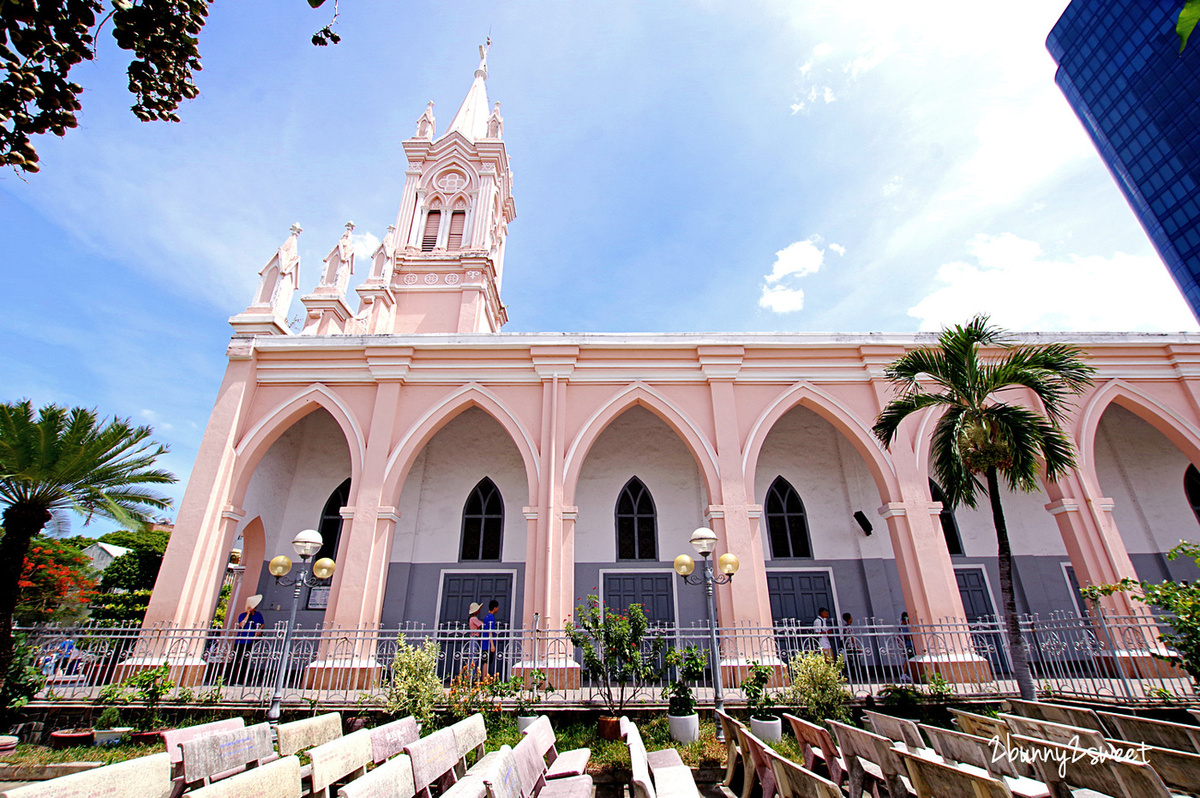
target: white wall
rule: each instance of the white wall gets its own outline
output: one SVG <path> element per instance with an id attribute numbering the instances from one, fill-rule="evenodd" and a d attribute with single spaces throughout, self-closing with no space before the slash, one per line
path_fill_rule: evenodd
<path id="1" fill-rule="evenodd" d="M 798 406 L 779 419 L 765 440 L 758 460 L 754 490 L 754 501 L 765 506 L 767 491 L 777 476 L 783 476 L 800 495 L 807 513 L 814 559 L 891 558 L 892 550 L 886 522 L 878 513 L 882 501 L 864 461 L 851 442 L 831 424 L 809 409 Z M 852 516 L 860 509 L 872 523 L 875 532 L 869 537 L 865 535 Z M 769 540 L 763 539 L 764 553 L 770 554 Z M 760 532 L 765 535 L 765 518 L 760 523 Z"/>
<path id="2" fill-rule="evenodd" d="M 658 529 L 657 552 L 659 562 L 671 562 L 680 553 L 693 553 L 688 539 L 694 529 L 703 525 L 704 494 L 698 468 L 690 452 L 674 431 L 650 411 L 639 406 L 630 408 L 611 422 L 593 444 L 581 469 L 576 494 L 577 518 L 575 526 L 575 561 L 582 563 L 616 563 L 615 507 L 620 492 L 631 477 L 637 476 L 651 493 L 657 511 Z"/>
<path id="3" fill-rule="evenodd" d="M 1183 486 L 1184 474 L 1190 462 L 1177 447 L 1149 424 L 1123 407 L 1111 404 L 1104 412 L 1098 426 L 1095 444 L 1096 469 L 1103 495 L 1114 500 L 1113 516 L 1128 551 L 1132 554 L 1166 552 L 1182 539 L 1200 540 L 1200 526 L 1188 503 Z"/>
<path id="4" fill-rule="evenodd" d="M 1018 556 L 1041 555 L 1067 558 L 1066 549 L 1054 517 L 1044 509 L 1049 500 L 1043 490 L 1030 493 L 1008 491 L 1002 484 L 1001 502 L 1013 553 Z M 961 505 L 955 510 L 965 555 L 971 557 L 996 557 L 998 550 L 989 497 L 981 490 L 975 510 Z"/>
<path id="5" fill-rule="evenodd" d="M 518 449 L 502 426 L 489 414 L 478 408 L 470 408 L 447 423 L 429 442 L 418 456 L 403 486 L 398 507 L 400 519 L 396 529 L 391 558 L 392 562 L 435 563 L 458 563 L 461 550 L 462 512 L 470 492 L 482 478 L 489 477 L 496 485 L 504 502 L 503 562 L 517 562 L 525 560 L 526 526 L 523 510 L 529 499 L 525 468 Z"/>

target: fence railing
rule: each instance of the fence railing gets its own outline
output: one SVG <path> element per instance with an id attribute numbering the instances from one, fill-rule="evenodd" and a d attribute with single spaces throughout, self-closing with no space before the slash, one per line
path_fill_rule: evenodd
<path id="1" fill-rule="evenodd" d="M 599 687 L 579 665 L 583 657 L 561 629 L 496 629 L 493 653 L 484 652 L 480 639 L 461 627 L 428 628 L 418 624 L 350 629 L 296 627 L 286 659 L 283 649 L 283 622 L 254 636 L 234 629 L 81 625 L 24 629 L 29 643 L 37 647 L 39 666 L 48 679 L 41 699 L 95 700 L 104 686 L 118 683 L 139 669 L 166 663 L 176 687 L 167 701 L 262 705 L 268 704 L 279 668 L 284 668 L 283 702 L 355 703 L 365 695 L 382 699 L 389 687 L 393 665 L 402 645 L 420 646 L 430 639 L 438 646 L 438 676 L 445 686 L 470 665 L 504 678 L 537 668 L 547 672 L 556 687 L 543 701 L 583 706 L 599 702 Z M 848 686 L 856 696 L 879 695 L 889 685 L 912 685 L 962 697 L 1002 697 L 1016 694 L 1005 629 L 996 619 L 903 626 L 870 620 L 816 632 L 809 623 L 784 622 L 771 627 L 740 625 L 718 629 L 722 677 L 727 701 L 743 700 L 739 684 L 753 661 L 775 667 L 785 685 L 788 663 L 799 654 L 813 651 L 832 658 L 841 657 Z M 1160 640 L 1170 620 L 1145 616 L 1086 616 L 1058 613 L 1022 618 L 1024 640 L 1039 692 L 1050 697 L 1104 699 L 1123 702 L 1197 701 L 1196 688 L 1187 674 L 1155 658 L 1175 653 Z M 707 654 L 710 645 L 707 624 L 653 626 L 643 644 L 648 657 L 659 639 L 674 647 L 694 645 Z M 626 686 L 631 702 L 662 703 L 662 689 L 675 674 L 663 666 L 656 677 Z M 701 703 L 712 703 L 714 675 L 709 667 L 695 689 Z"/>

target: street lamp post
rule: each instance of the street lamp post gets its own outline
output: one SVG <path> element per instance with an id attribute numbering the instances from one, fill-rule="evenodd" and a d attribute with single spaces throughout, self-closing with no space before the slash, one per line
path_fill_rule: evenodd
<path id="1" fill-rule="evenodd" d="M 722 573 L 716 575 L 709 559 L 716 546 L 718 536 L 710 529 L 702 527 L 695 530 L 690 537 L 690 543 L 703 560 L 702 575 L 692 575 L 695 568 L 694 560 L 686 554 L 679 555 L 674 562 L 674 569 L 686 584 L 705 585 L 710 638 L 710 660 L 714 681 L 714 709 L 720 712 L 724 710 L 722 677 L 720 669 L 720 658 L 717 634 L 717 616 L 713 585 L 730 583 L 740 564 L 736 555 L 729 553 L 721 555 L 717 562 L 717 567 Z M 719 719 L 716 725 L 716 733 L 718 741 L 724 741 L 723 729 Z"/>
<path id="2" fill-rule="evenodd" d="M 319 551 L 323 543 L 322 537 L 317 531 L 309 529 L 299 532 L 292 542 L 293 548 L 301 560 L 300 569 L 294 577 L 286 577 L 292 567 L 292 561 L 285 555 L 279 555 L 270 561 L 268 569 L 279 585 L 295 586 L 288 624 L 285 629 L 281 655 L 270 705 L 266 716 L 273 729 L 277 727 L 281 714 L 282 692 L 291 650 L 293 632 L 302 589 L 317 586 L 334 574 L 335 562 L 329 558 L 322 558 L 314 562 L 310 571 L 307 566 L 308 561 Z"/>

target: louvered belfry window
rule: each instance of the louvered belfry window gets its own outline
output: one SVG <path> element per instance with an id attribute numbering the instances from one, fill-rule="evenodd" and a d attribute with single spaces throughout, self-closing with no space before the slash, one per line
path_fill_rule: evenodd
<path id="1" fill-rule="evenodd" d="M 441 211 L 437 210 L 432 210 L 428 212 L 423 233 L 421 250 L 427 252 L 433 250 L 436 245 L 441 219 Z"/>
<path id="2" fill-rule="evenodd" d="M 452 250 L 458 250 L 462 248 L 462 243 L 465 224 L 466 211 L 455 211 L 451 213 L 448 237 L 447 249 Z"/>

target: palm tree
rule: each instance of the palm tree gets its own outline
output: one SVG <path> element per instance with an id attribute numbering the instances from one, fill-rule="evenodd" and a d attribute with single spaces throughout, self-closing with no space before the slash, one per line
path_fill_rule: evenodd
<path id="1" fill-rule="evenodd" d="M 89 518 L 94 515 L 114 520 L 132 529 L 147 521 L 147 511 L 170 508 L 170 500 L 145 486 L 175 482 L 173 474 L 153 467 L 156 459 L 168 449 L 150 440 L 150 427 L 133 427 L 128 420 L 114 418 L 106 423 L 99 422 L 94 411 L 78 408 L 68 410 L 51 404 L 39 409 L 36 416 L 29 400 L 14 404 L 0 404 L 0 493 L 4 533 L 0 541 L 0 584 L 9 588 L 0 590 L 0 693 L 13 661 L 12 615 L 20 596 L 15 588 L 31 541 L 59 510 L 72 509 Z"/>
<path id="2" fill-rule="evenodd" d="M 1003 330 L 990 325 L 988 317 L 980 314 L 967 323 L 942 330 L 936 346 L 915 349 L 890 364 L 884 373 L 901 392 L 880 412 L 872 431 L 889 448 L 903 419 L 927 407 L 943 410 L 932 439 L 933 472 L 951 507 L 963 504 L 974 509 L 980 490 L 989 496 L 998 545 L 999 581 L 1012 664 L 1022 699 L 1034 700 L 1034 686 L 1016 612 L 1011 549 L 1000 496 L 1001 475 L 1010 490 L 1037 491 L 1040 472 L 1049 480 L 1058 479 L 1075 466 L 1072 443 L 1060 427 L 1070 407 L 1069 396 L 1083 392 L 1091 383 L 1092 368 L 1083 362 L 1080 348 L 1060 343 L 1041 345 L 1013 345 Z M 1003 392 L 1033 393 L 1042 409 L 999 400 Z M 982 359 L 979 352 L 981 346 L 1000 350 L 993 359 Z"/>

